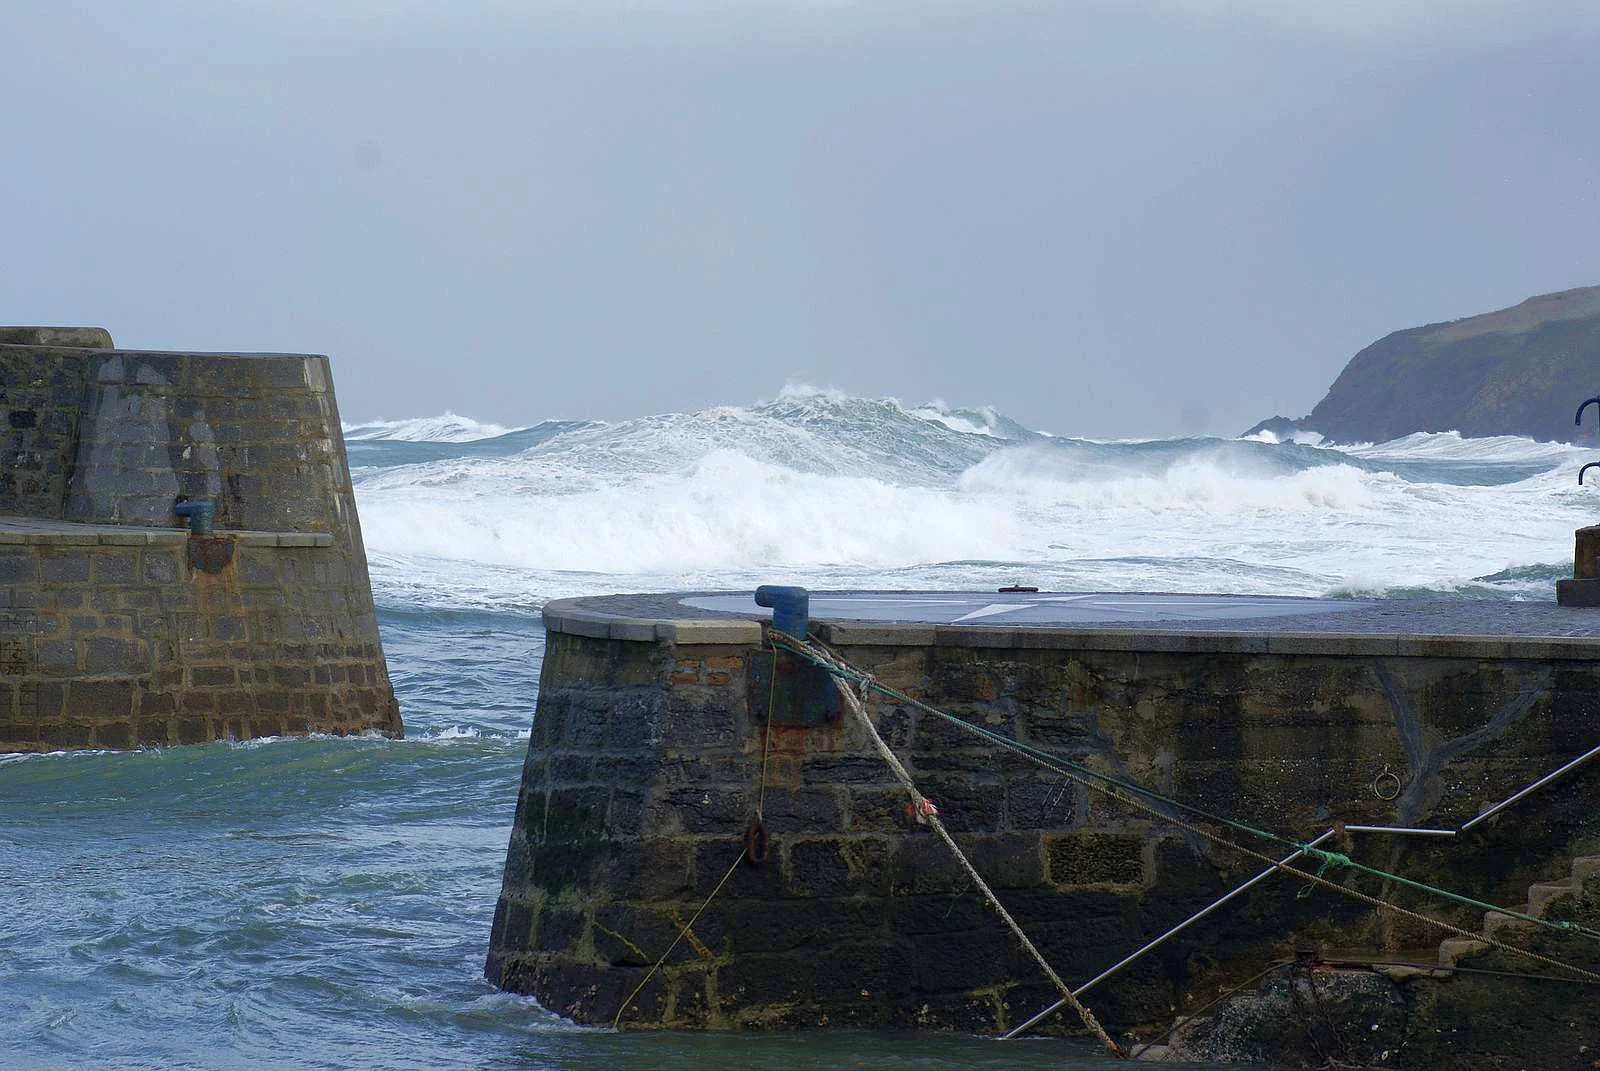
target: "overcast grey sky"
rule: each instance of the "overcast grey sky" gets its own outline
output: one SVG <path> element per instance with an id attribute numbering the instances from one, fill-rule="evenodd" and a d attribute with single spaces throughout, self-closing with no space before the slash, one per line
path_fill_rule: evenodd
<path id="1" fill-rule="evenodd" d="M 769 398 L 790 381 L 859 394 L 995 406 L 1037 428 L 1093 436 L 1239 431 L 1262 416 L 1307 413 L 1355 350 L 1393 329 L 1487 311 L 1537 293 L 1600 282 L 1600 4 L 1383 1 L 1285 4 L 1150 0 L 1117 3 L 590 1 L 584 2 L 71 3 L 10 0 L 0 7 L 0 191 L 5 214 L 0 323 L 100 323 L 128 347 L 328 352 L 346 420 L 456 412 L 509 424 L 553 416 L 613 418 Z"/>

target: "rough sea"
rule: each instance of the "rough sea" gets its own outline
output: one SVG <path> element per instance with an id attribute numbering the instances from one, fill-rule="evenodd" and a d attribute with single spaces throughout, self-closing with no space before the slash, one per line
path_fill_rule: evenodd
<path id="1" fill-rule="evenodd" d="M 1018 582 L 1046 589 L 1545 599 L 1570 568 L 1571 532 L 1600 514 L 1600 497 L 1574 480 L 1589 451 L 1513 438 L 1466 440 L 1446 432 L 1363 446 L 1208 438 L 1105 442 L 1029 430 L 990 410 L 920 407 L 792 388 L 771 402 L 618 422 L 548 421 L 512 430 L 450 415 L 345 428 L 388 661 L 407 727 L 407 739 L 289 739 L 135 752 L 0 756 L 0 1068 L 292 1068 L 675 1069 L 855 1068 L 888 1071 L 1030 1067 L 1109 1068 L 1091 1045 L 883 1034 L 715 1035 L 620 1033 L 577 1027 L 484 983 L 480 974 L 537 690 L 545 600 L 581 594 L 798 583 L 814 588 L 990 588 Z"/>

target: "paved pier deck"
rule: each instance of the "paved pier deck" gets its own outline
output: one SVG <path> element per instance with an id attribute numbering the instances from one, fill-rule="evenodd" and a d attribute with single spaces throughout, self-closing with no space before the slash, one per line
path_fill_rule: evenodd
<path id="1" fill-rule="evenodd" d="M 1030 593 L 841 591 L 811 593 L 812 626 L 825 641 L 841 643 L 920 644 L 1081 648 L 1097 644 L 1122 649 L 1348 654 L 1352 655 L 1423 654 L 1494 658 L 1600 658 L 1600 611 L 1557 606 L 1554 602 L 1483 600 L 1349 600 L 1215 594 L 1042 592 Z M 755 605 L 752 593 L 691 593 L 614 595 L 553 601 L 544 608 L 545 624 L 549 630 L 601 638 L 689 643 L 760 643 L 760 629 L 772 612 Z"/>

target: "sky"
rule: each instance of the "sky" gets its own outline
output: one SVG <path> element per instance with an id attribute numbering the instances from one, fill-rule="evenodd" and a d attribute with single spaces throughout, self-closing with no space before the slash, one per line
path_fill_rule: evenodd
<path id="1" fill-rule="evenodd" d="M 1148 0 L 1018 3 L 1001 0 L 714 0 L 202 2 L 11 0 L 0 6 L 0 214 L 0 323 L 102 325 L 126 348 L 328 353 L 346 421 L 456 413 L 513 426 L 551 417 L 606 419 L 756 402 L 797 383 L 919 404 L 990 405 L 1042 431 L 1096 437 L 1239 433 L 1262 417 L 1306 414 L 1356 351 L 1392 330 L 1467 316 L 1600 278 L 1600 5 L 1584 3 Z"/>

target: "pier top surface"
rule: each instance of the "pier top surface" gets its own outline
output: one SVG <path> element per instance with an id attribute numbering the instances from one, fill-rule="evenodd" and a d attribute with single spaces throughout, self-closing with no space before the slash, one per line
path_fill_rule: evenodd
<path id="1" fill-rule="evenodd" d="M 1434 654 L 1453 653 L 1463 657 L 1600 657 L 1600 610 L 1560 607 L 1554 601 L 1327 599 L 1250 595 L 1159 593 L 878 591 L 817 591 L 810 594 L 810 620 L 823 637 L 839 643 L 950 643 L 1003 646 L 1084 646 L 1100 642 L 1127 649 L 1293 650 L 1371 654 L 1402 653 L 1421 644 Z M 721 643 L 760 642 L 760 629 L 772 613 L 756 605 L 751 592 L 698 592 L 599 596 L 553 601 L 545 609 L 545 625 L 552 631 L 618 639 Z"/>

